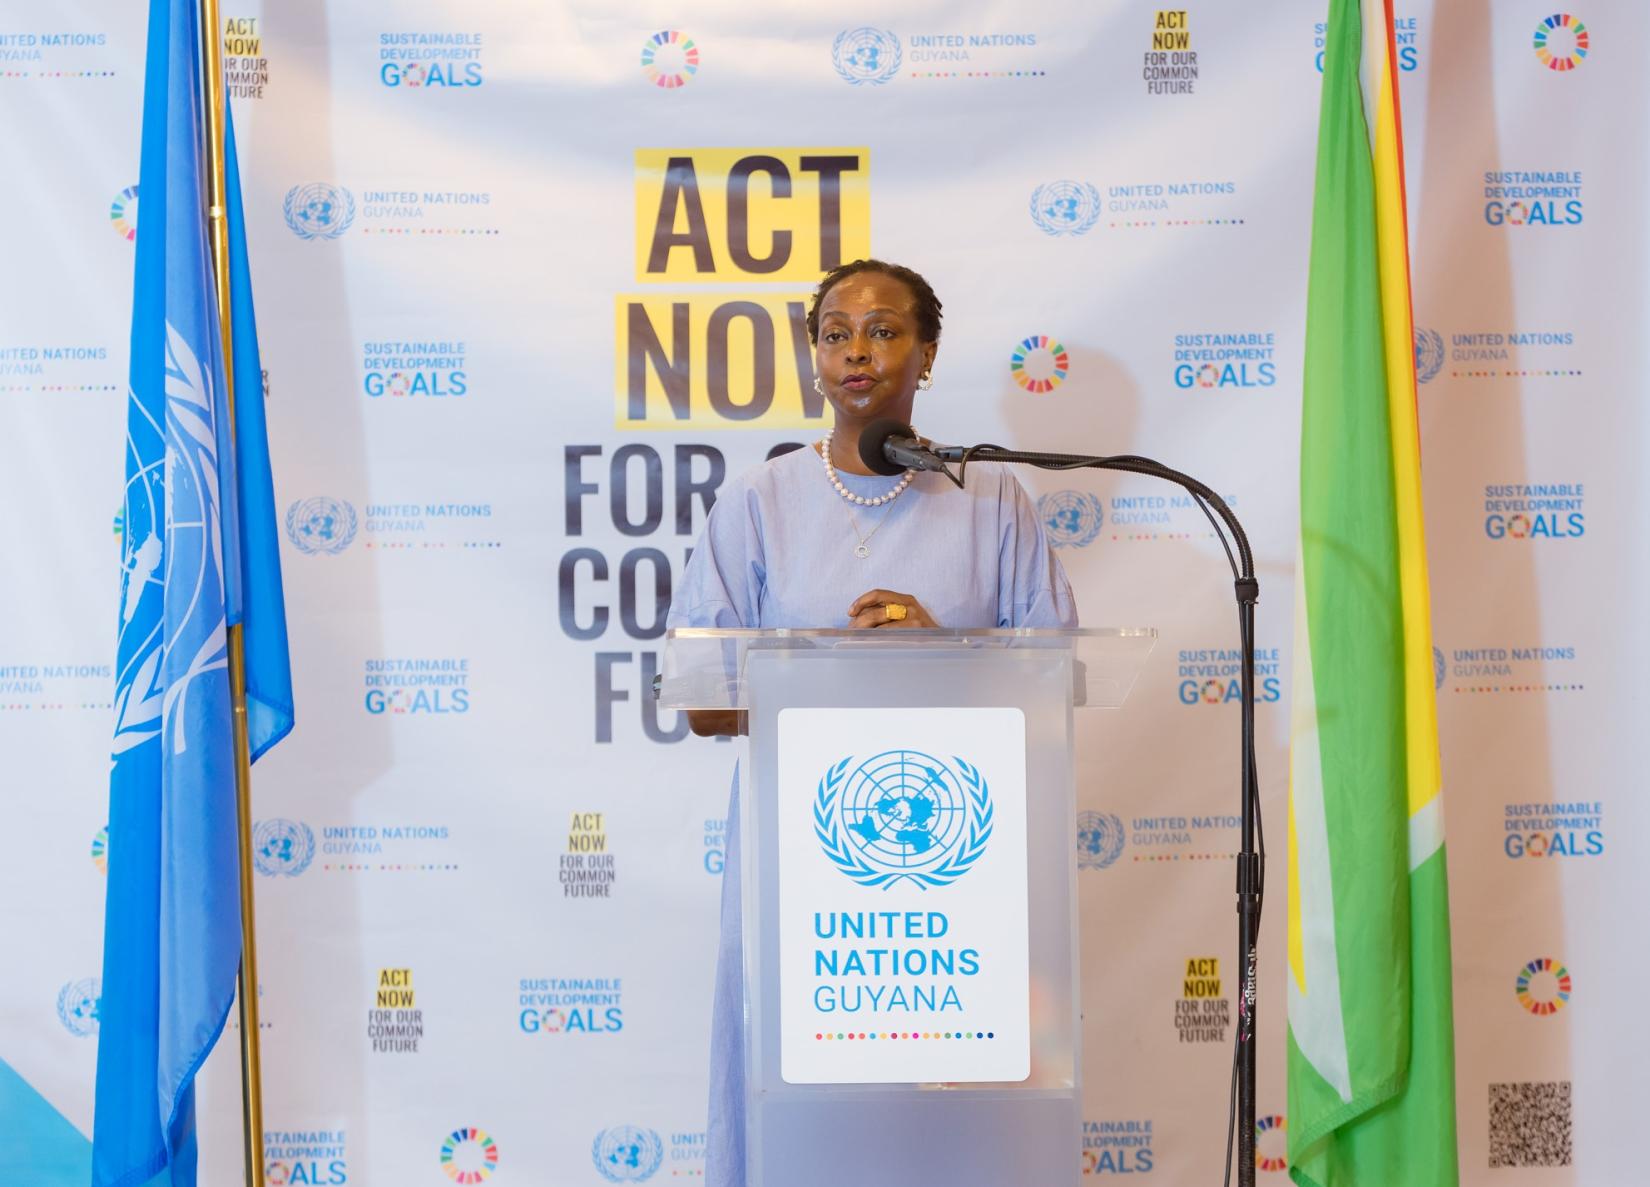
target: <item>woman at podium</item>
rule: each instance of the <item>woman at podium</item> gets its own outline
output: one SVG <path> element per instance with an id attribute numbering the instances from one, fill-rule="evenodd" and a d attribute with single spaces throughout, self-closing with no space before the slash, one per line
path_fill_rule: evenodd
<path id="1" fill-rule="evenodd" d="M 815 352 L 816 385 L 834 409 L 834 427 L 811 447 L 781 455 L 731 480 L 720 493 L 674 595 L 667 626 L 745 628 L 1075 627 L 1078 619 L 1069 583 L 1046 539 L 1032 500 L 1007 468 L 971 463 L 963 490 L 938 473 L 909 471 L 894 477 L 872 474 L 859 458 L 860 433 L 886 417 L 911 425 L 916 393 L 929 388 L 940 336 L 941 304 L 925 279 L 907 267 L 862 259 L 830 271 L 816 290 L 806 324 Z M 706 1173 L 714 1187 L 744 1187 L 744 1082 L 742 954 L 737 779 L 729 810 L 713 1020 Z M 695 733 L 739 733 L 739 715 L 731 712 L 690 713 Z"/>

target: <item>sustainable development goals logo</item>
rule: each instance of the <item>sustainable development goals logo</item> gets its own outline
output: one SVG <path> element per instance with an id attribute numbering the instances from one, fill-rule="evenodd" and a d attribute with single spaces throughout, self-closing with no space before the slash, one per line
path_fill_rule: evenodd
<path id="1" fill-rule="evenodd" d="M 700 52 L 693 40 L 678 30 L 668 29 L 654 34 L 644 45 L 641 53 L 640 64 L 648 80 L 660 88 L 670 90 L 685 86 L 699 69 Z"/>

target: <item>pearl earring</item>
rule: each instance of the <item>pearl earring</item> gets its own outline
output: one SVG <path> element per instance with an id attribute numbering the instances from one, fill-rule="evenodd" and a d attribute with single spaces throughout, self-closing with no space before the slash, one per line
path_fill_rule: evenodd
<path id="1" fill-rule="evenodd" d="M 817 375 L 813 381 L 813 387 L 817 394 L 823 396 L 825 393 L 820 379 Z"/>
<path id="2" fill-rule="evenodd" d="M 919 378 L 917 382 L 917 387 L 922 390 L 926 391 L 931 389 L 933 385 L 931 375 L 927 373 L 923 373 Z"/>

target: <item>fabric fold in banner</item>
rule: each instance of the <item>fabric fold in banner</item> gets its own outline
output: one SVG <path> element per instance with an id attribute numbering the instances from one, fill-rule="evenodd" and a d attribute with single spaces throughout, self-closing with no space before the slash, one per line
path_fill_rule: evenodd
<path id="1" fill-rule="evenodd" d="M 233 290 L 241 295 L 234 316 L 234 368 L 241 394 L 232 431 L 205 212 L 200 36 L 194 5 L 182 0 L 153 0 L 149 16 L 140 177 L 144 208 L 135 269 L 110 807 L 110 846 L 92 1165 L 93 1187 L 125 1187 L 150 1181 L 185 1187 L 195 1184 L 194 1077 L 221 1033 L 234 995 L 242 942 L 227 628 L 244 627 L 253 753 L 261 753 L 292 728 L 292 698 L 261 391 L 232 139 L 227 156 Z"/>
<path id="2" fill-rule="evenodd" d="M 1450 1187 L 1458 1182 L 1448 904 L 1421 488 L 1400 122 L 1392 12 L 1381 0 L 1332 0 L 1327 30 L 1311 248 L 1302 421 L 1299 562 L 1297 568 L 1289 830 L 1288 1143 L 1292 1178 L 1307 1187 Z"/>

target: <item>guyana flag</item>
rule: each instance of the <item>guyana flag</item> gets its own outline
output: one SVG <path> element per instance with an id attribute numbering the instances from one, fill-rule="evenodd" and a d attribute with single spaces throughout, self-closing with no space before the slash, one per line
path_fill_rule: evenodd
<path id="1" fill-rule="evenodd" d="M 1299 552 L 1296 590 L 1288 883 L 1288 1153 L 1294 1182 L 1315 1187 L 1453 1187 L 1457 1182 L 1450 935 L 1417 421 L 1401 133 L 1391 0 L 1330 0 L 1316 171 L 1303 394 Z"/>

